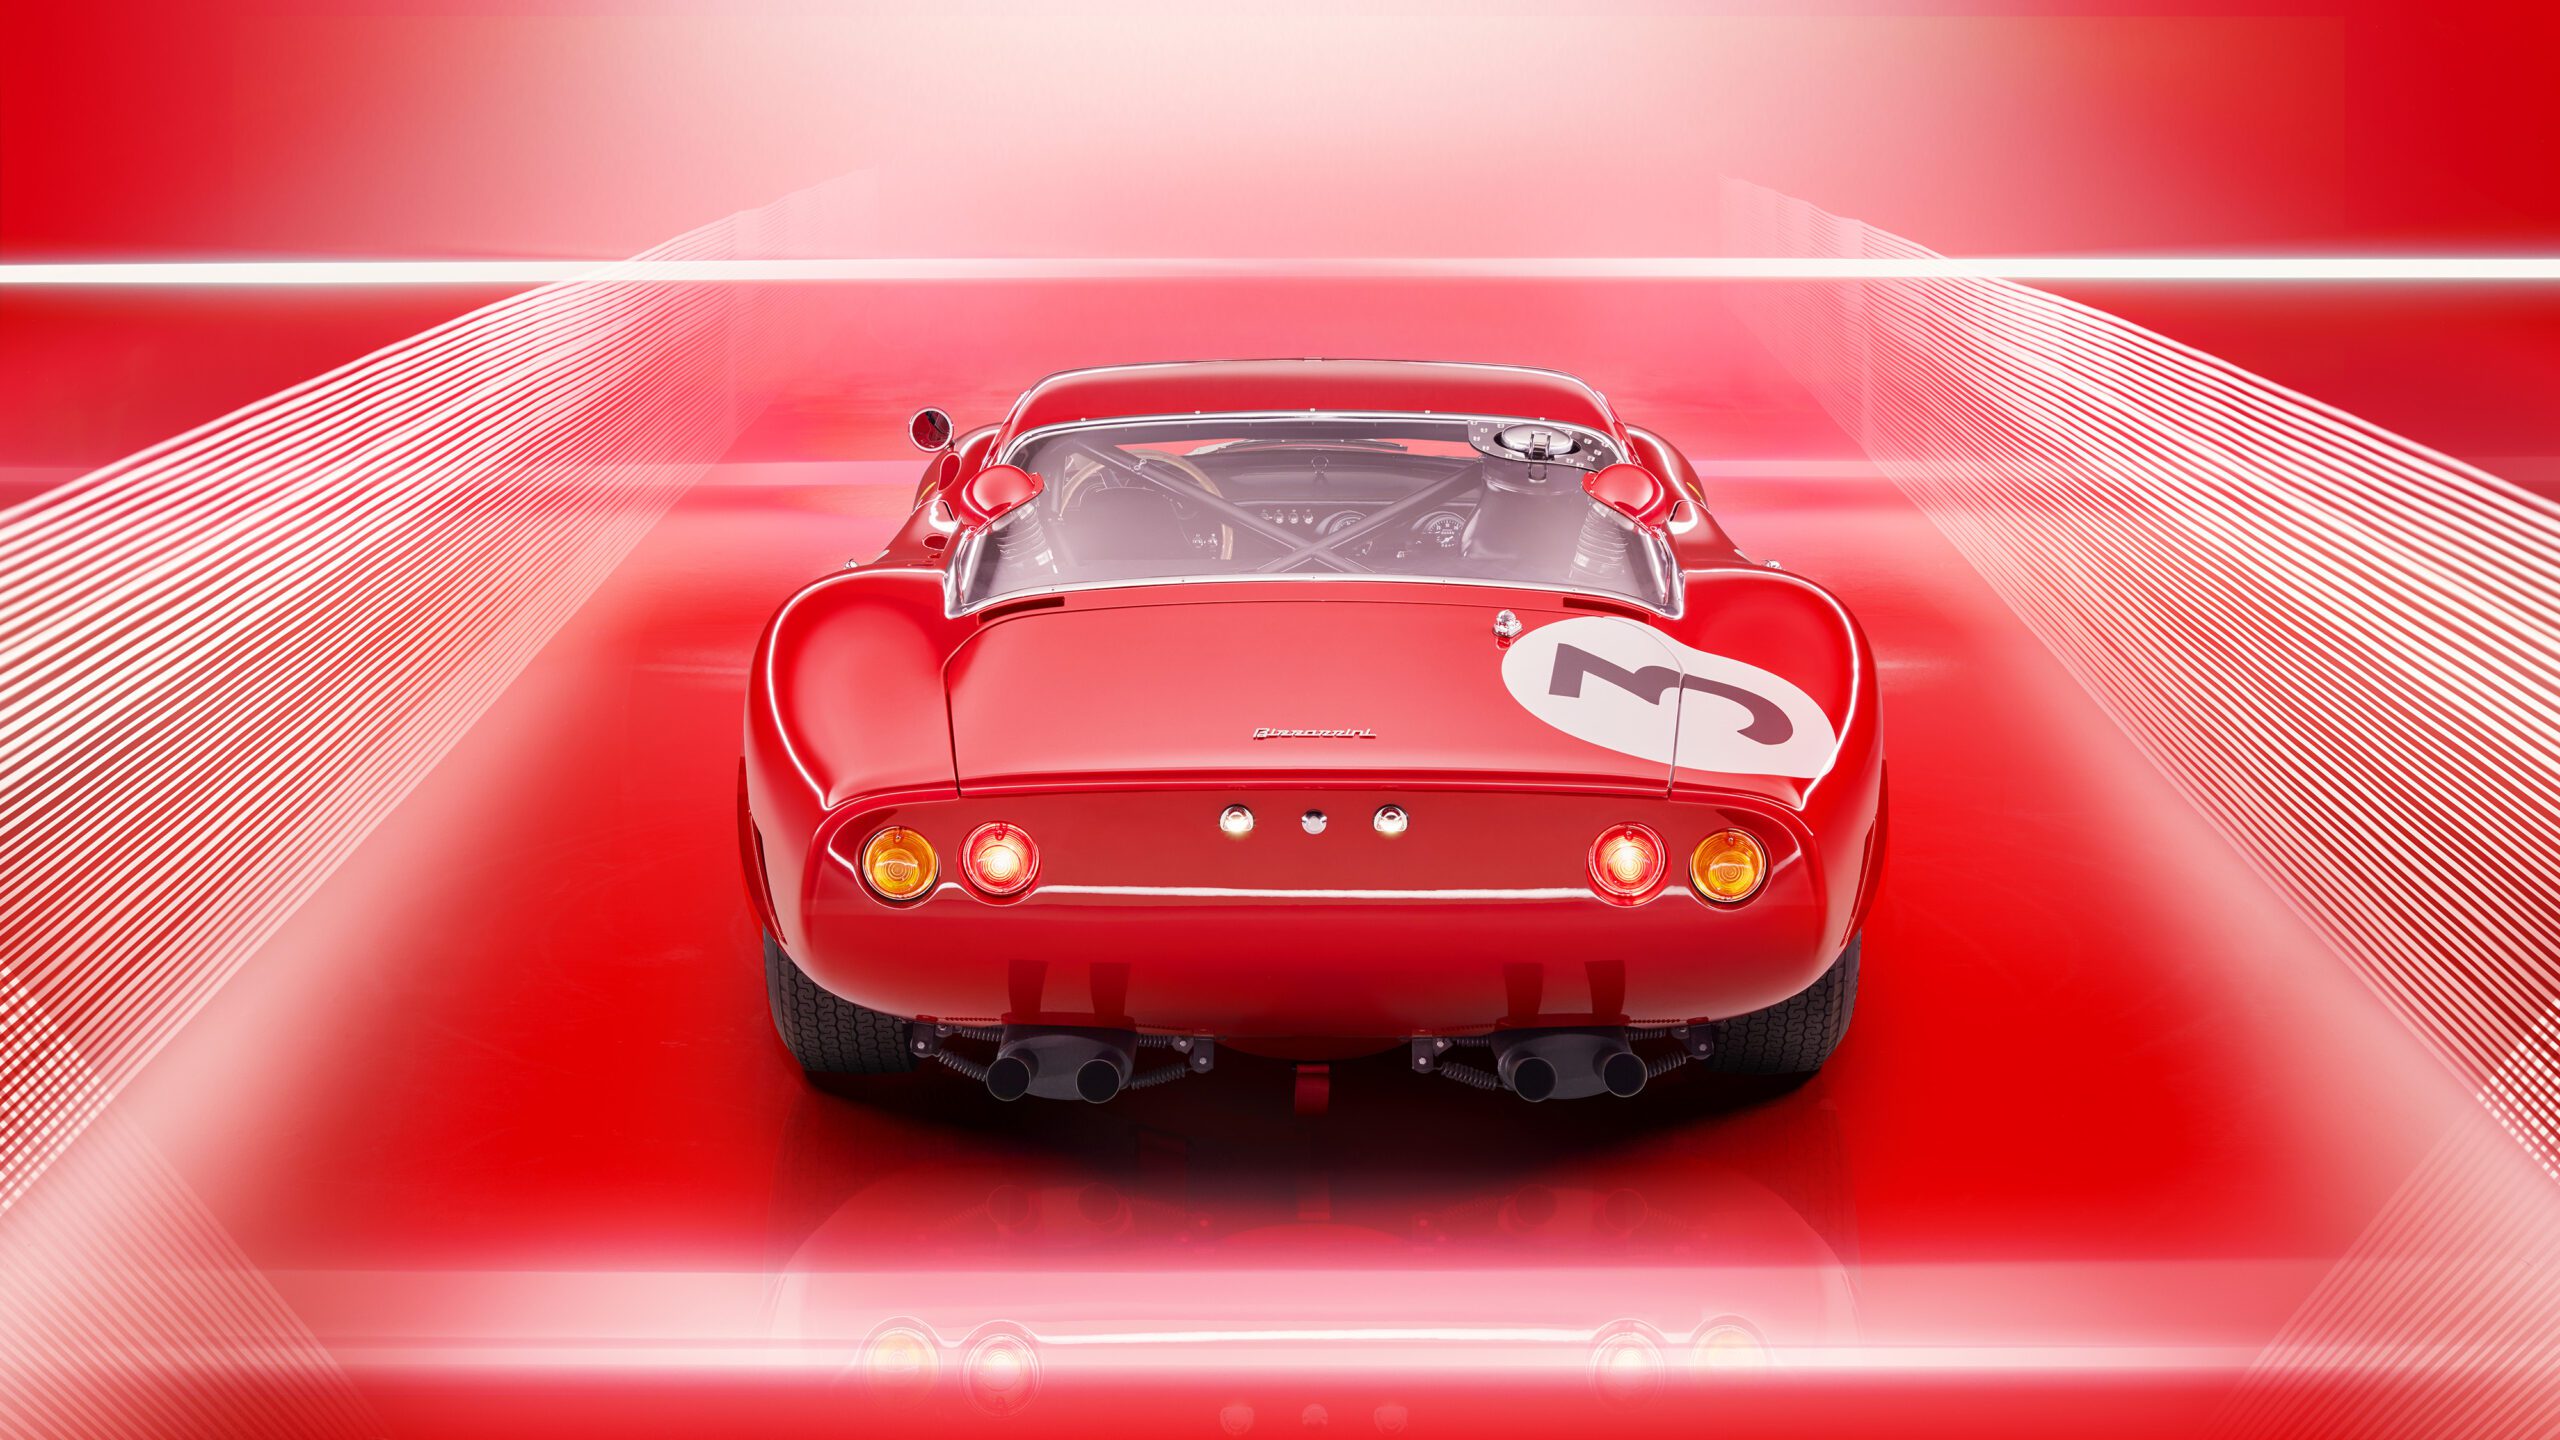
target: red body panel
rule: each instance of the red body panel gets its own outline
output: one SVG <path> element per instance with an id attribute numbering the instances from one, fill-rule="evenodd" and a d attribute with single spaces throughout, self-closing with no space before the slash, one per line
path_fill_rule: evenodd
<path id="1" fill-rule="evenodd" d="M 1622 602 L 1467 583 L 1422 586 L 1354 580 L 1096 588 L 947 615 L 941 567 L 951 522 L 931 497 L 877 561 L 819 581 L 788 601 L 768 628 L 751 673 L 745 790 L 768 922 L 809 975 L 849 1000 L 896 1015 L 965 1022 L 1094 1023 L 1245 1038 L 1459 1033 L 1516 1025 L 1661 1024 L 1728 1017 L 1784 1000 L 1818 978 L 1864 918 L 1882 816 L 1874 664 L 1853 622 L 1818 586 L 1744 561 L 1705 513 L 1686 463 L 1656 437 L 1620 428 L 1603 409 L 1595 419 L 1693 498 L 1668 526 L 1685 576 L 1676 615 L 1654 615 Z M 1025 397 L 1007 428 L 1094 415 L 1328 406 L 1517 413 L 1530 401 L 1487 394 L 1506 384 L 1599 404 L 1587 389 L 1542 372 L 1365 364 L 1343 367 L 1339 399 L 1301 400 L 1328 367 L 1286 361 L 1274 366 L 1152 367 L 1060 377 Z M 1679 683 L 1654 702 L 1587 685 L 1628 715 L 1669 717 L 1653 741 L 1539 715 L 1560 637 L 1598 635 L 1620 668 Z M 1713 769 L 1752 712 L 1716 697 L 1713 674 L 1765 672 L 1785 682 L 1803 740 L 1837 742 L 1791 774 Z M 1674 878 L 1644 903 L 1620 905 L 1592 893 L 1585 861 L 1602 829 L 1632 820 L 1664 837 Z M 1729 824 L 1759 836 L 1773 863 L 1763 890 L 1737 906 L 1709 904 L 1683 883 L 1689 848 Z M 892 905 L 867 891 L 853 862 L 866 838 L 891 823 L 919 831 L 941 853 L 941 879 L 924 898 Z M 990 901 L 961 883 L 961 839 L 990 820 L 1020 825 L 1041 847 L 1038 881 L 1026 894 Z M 1216 826 L 1226 805 L 1250 806 L 1257 824 L 1239 840 Z M 1407 811 L 1410 829 L 1389 837 L 1371 824 L 1383 804 Z M 1001 440 L 971 444 L 963 471 L 1002 454 Z M 1349 736 L 1254 738 L 1259 730 L 1350 730 Z M 1492 623 L 1506 609 L 1526 632 L 1506 645 Z"/>
<path id="2" fill-rule="evenodd" d="M 1206 594 L 1099 591 L 1057 608 L 1006 612 L 962 644 L 947 670 L 957 781 L 966 790 L 1055 783 L 1060 777 L 1179 782 L 1351 775 L 1503 782 L 1533 771 L 1559 787 L 1666 787 L 1670 765 L 1590 745 L 1543 724 L 1511 701 L 1500 681 L 1492 617 L 1506 603 L 1531 627 L 1567 616 L 1553 595 L 1517 596 L 1453 586 L 1450 598 L 1393 597 L 1309 600 L 1305 585 L 1218 586 Z M 1266 729 L 1352 729 L 1369 733 L 1357 739 L 1261 738 Z"/>

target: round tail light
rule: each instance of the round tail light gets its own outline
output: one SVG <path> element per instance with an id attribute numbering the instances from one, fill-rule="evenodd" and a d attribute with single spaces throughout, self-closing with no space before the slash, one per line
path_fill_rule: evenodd
<path id="1" fill-rule="evenodd" d="M 964 1365 L 964 1388 L 973 1404 L 985 1413 L 996 1416 L 1012 1415 L 1026 1407 L 1035 1396 L 1040 1382 L 1037 1357 L 1027 1338 L 1011 1333 L 996 1333 L 983 1338 L 971 1350 Z"/>
<path id="2" fill-rule="evenodd" d="M 1630 823 L 1605 829 L 1595 842 L 1589 857 L 1589 877 L 1596 891 L 1606 898 L 1626 904 L 1648 898 L 1659 888 L 1664 872 L 1664 850 L 1660 838 L 1646 826 Z"/>
<path id="3" fill-rule="evenodd" d="M 895 903 L 915 900 L 929 891 L 938 875 L 937 856 L 928 842 L 918 833 L 895 825 L 874 834 L 863 847 L 860 871 L 865 882 L 878 897 Z"/>
<path id="4" fill-rule="evenodd" d="M 1604 1400 L 1622 1404 L 1643 1401 L 1654 1394 L 1662 1379 L 1663 1361 L 1659 1347 L 1643 1333 L 1624 1331 L 1604 1337 L 1595 1345 L 1592 1355 L 1592 1373 L 1596 1389 Z"/>
<path id="5" fill-rule="evenodd" d="M 872 1337 L 863 1351 L 862 1372 L 866 1388 L 876 1400 L 900 1404 L 917 1402 L 932 1389 L 939 1365 L 937 1346 L 919 1325 L 899 1321 L 883 1329 Z"/>
<path id="6" fill-rule="evenodd" d="M 972 885 L 987 895 L 1001 897 L 1017 894 L 1029 887 L 1038 873 L 1038 850 L 1026 833 L 1012 825 L 999 822 L 980 826 L 970 834 L 964 846 L 964 870 Z"/>
<path id="7" fill-rule="evenodd" d="M 1761 1370 L 1769 1365 L 1767 1347 L 1758 1335 L 1739 1321 L 1724 1320 L 1704 1328 L 1692 1342 L 1690 1357 L 1692 1368 L 1701 1372 Z"/>
<path id="8" fill-rule="evenodd" d="M 1750 898 L 1763 884 L 1768 867 L 1765 851 L 1753 836 L 1739 829 L 1725 829 L 1704 838 L 1691 856 L 1690 873 L 1693 886 L 1702 897 L 1715 903 L 1732 904 Z"/>

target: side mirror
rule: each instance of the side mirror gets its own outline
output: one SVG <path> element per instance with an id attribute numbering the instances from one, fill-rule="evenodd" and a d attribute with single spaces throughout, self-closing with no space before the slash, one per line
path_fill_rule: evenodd
<path id="1" fill-rule="evenodd" d="M 1001 464 L 986 467 L 960 486 L 954 509 L 973 524 L 988 522 L 1036 498 L 1044 489 L 1040 476 L 1014 466 Z"/>
<path id="2" fill-rule="evenodd" d="M 1633 463 L 1617 463 L 1586 476 L 1583 486 L 1592 499 L 1624 514 L 1638 523 L 1649 526 L 1659 525 L 1669 516 L 1676 498 L 1668 485 L 1649 470 Z"/>
<path id="3" fill-rule="evenodd" d="M 909 439 L 918 449 L 931 452 L 940 450 L 948 446 L 954 433 L 954 425 L 948 414 L 938 408 L 928 407 L 917 410 L 909 419 Z"/>

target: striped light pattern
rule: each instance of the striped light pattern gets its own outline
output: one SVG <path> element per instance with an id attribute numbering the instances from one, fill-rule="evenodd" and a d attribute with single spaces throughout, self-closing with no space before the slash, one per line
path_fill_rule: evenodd
<path id="1" fill-rule="evenodd" d="M 608 273 L 500 301 L 0 513 L 0 1014 L 0 1205 L 17 1197 L 94 1113 L 424 775 L 760 406 L 769 365 L 761 291 L 627 282 Z M 826 186 L 695 230 L 641 257 L 645 261 L 805 253 L 835 238 L 846 192 Z"/>
<path id="2" fill-rule="evenodd" d="M 1768 343 L 2149 756 L 2480 1099 L 2545 1172 L 2560 1153 L 2553 1000 L 2560 995 L 2560 506 L 2102 311 L 1995 279 L 1757 287 L 1741 301 Z M 2560 1193 L 2482 1123 L 2491 1152 L 2458 1138 L 2414 1180 L 2263 1357 L 2221 1427 L 2231 1435 L 2549 1435 L 2560 1416 Z M 1752 186 L 1726 191 L 1730 243 L 1814 255 L 1926 255 L 1912 243 Z"/>
<path id="3" fill-rule="evenodd" d="M 2104 312 L 2001 280 L 1959 279 L 1753 288 L 1741 301 L 1773 348 L 2115 719 L 2398 1013 L 2549 1165 L 2560 1124 L 2547 1017 L 2560 990 L 2560 505 Z M 1728 239 L 1750 248 L 1816 255 L 1926 255 L 1912 243 L 1753 186 L 1727 190 Z"/>
<path id="4" fill-rule="evenodd" d="M 2409 1179 L 2257 1359 L 2224 1407 L 2210 1433 L 2228 1440 L 2322 1440 L 2350 1436 L 2550 1436 L 2560 1428 L 2560 1241 L 2551 1186 L 2492 1131 L 2482 1126 L 2449 1136 Z"/>
<path id="5" fill-rule="evenodd" d="M 384 1433 L 335 1359 L 144 1138 L 111 1113 L 90 1130 L 0 1227 L 0 1434 L 31 1436 L 169 1436 L 358 1437 Z"/>

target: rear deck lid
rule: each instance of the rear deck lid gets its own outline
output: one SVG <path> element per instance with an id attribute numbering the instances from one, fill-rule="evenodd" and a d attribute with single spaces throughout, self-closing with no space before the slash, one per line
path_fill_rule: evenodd
<path id="1" fill-rule="evenodd" d="M 1533 640 L 1541 626 L 1577 614 L 1554 599 L 1214 599 L 1075 596 L 1045 608 L 1004 607 L 957 651 L 947 671 L 957 777 L 962 788 L 1125 781 L 1166 783 L 1388 775 L 1615 789 L 1668 788 L 1677 686 L 1648 700 L 1641 685 L 1579 684 L 1577 698 L 1549 695 L 1551 675 L 1524 676 L 1494 632 L 1496 615 L 1508 605 Z M 1622 725 L 1661 725 L 1665 742 L 1650 755 L 1584 738 L 1547 711 L 1576 705 L 1610 710 Z M 1641 654 L 1679 674 L 1670 643 L 1638 638 Z"/>

